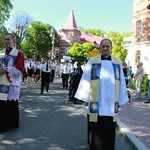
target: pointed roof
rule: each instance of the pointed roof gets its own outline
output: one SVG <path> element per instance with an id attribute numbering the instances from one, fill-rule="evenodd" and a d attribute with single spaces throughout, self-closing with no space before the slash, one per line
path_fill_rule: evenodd
<path id="1" fill-rule="evenodd" d="M 73 10 L 72 10 L 64 26 L 64 29 L 77 29 L 76 19 L 75 21 L 75 19 Z"/>

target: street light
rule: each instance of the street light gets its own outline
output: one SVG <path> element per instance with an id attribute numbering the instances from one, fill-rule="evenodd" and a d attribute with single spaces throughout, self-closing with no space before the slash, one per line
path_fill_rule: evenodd
<path id="1" fill-rule="evenodd" d="M 51 53 L 51 57 L 53 60 L 55 56 L 54 53 L 54 44 L 55 34 L 53 26 L 51 32 L 50 37 L 52 37 L 52 48 Z"/>

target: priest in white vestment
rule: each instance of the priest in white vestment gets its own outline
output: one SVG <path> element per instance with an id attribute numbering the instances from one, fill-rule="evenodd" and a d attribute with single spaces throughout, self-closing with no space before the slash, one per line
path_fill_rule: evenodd
<path id="1" fill-rule="evenodd" d="M 112 49 L 112 42 L 108 39 L 103 39 L 100 44 L 101 55 L 99 55 L 95 57 L 90 58 L 86 66 L 81 79 L 80 82 L 78 89 L 75 95 L 76 98 L 85 102 L 88 107 L 88 142 L 90 146 L 90 149 L 110 150 L 114 150 L 115 148 L 115 137 L 116 121 L 117 117 L 118 109 L 120 105 L 123 105 L 128 102 L 128 98 L 126 88 L 125 80 L 122 68 L 121 62 L 119 61 L 110 54 Z M 95 104 L 93 105 L 90 104 Z"/>

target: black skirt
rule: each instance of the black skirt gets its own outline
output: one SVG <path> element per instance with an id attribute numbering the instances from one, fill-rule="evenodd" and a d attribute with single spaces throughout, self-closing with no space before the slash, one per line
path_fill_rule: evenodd
<path id="1" fill-rule="evenodd" d="M 5 131 L 9 129 L 15 128 L 19 128 L 19 110 L 18 101 L 8 101 L 0 100 L 0 131 Z"/>
<path id="2" fill-rule="evenodd" d="M 27 76 L 32 77 L 33 73 L 33 69 L 29 69 L 28 67 L 27 72 Z"/>

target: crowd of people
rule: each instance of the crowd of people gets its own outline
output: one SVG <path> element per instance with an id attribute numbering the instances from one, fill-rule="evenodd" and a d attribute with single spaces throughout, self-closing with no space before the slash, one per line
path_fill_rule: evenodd
<path id="1" fill-rule="evenodd" d="M 78 101 L 74 96 L 78 87 L 82 74 L 86 64 L 86 62 L 85 60 L 82 64 L 82 66 L 79 61 L 76 61 L 72 63 L 69 59 L 64 59 L 62 60 L 64 61 L 59 64 L 55 61 L 47 58 L 40 62 L 41 61 L 35 61 L 31 58 L 29 58 L 25 60 L 25 64 L 24 73 L 22 77 L 22 81 L 26 83 L 26 86 L 31 86 L 31 84 L 37 83 L 39 80 L 41 83 L 41 94 L 43 94 L 44 90 L 45 87 L 47 92 L 48 92 L 49 88 L 49 83 L 51 83 L 53 82 L 55 77 L 61 78 L 62 84 L 62 88 L 68 90 L 69 90 L 68 99 L 69 102 L 73 102 L 74 104 Z"/>
<path id="2" fill-rule="evenodd" d="M 142 93 L 142 85 L 144 76 L 144 72 L 143 63 L 141 62 L 140 61 L 137 65 L 137 67 L 135 73 L 133 73 L 131 65 L 129 68 L 126 63 L 123 63 L 123 71 L 125 79 L 127 89 L 128 93 L 129 100 L 130 102 L 131 93 L 130 95 L 131 91 L 132 90 L 129 90 L 131 86 L 132 80 L 136 81 L 135 82 L 136 98 L 137 99 L 141 99 Z"/>
<path id="3" fill-rule="evenodd" d="M 29 59 L 28 57 L 25 61 L 25 66 L 24 73 L 22 79 L 23 77 L 23 82 L 26 82 L 27 86 L 28 86 L 32 85 L 30 84 L 34 82 L 35 84 L 41 77 L 42 69 L 43 69 L 42 67 L 47 60 L 47 58 L 46 58 L 43 60 L 42 61 L 38 60 L 34 60 L 34 59 L 29 57 Z M 57 67 L 60 67 L 58 66 L 57 65 L 57 64 L 55 60 L 48 60 L 48 62 L 47 62 L 49 66 L 50 70 L 49 73 L 50 71 L 50 82 L 53 82 L 55 73 L 57 71 Z"/>
<path id="4" fill-rule="evenodd" d="M 75 104 L 79 101 L 84 101 L 87 108 L 88 132 L 88 143 L 91 149 L 113 150 L 115 143 L 115 138 L 116 126 L 118 111 L 119 107 L 130 101 L 130 92 L 126 89 L 130 88 L 132 79 L 135 79 L 136 94 L 136 98 L 141 99 L 141 87 L 143 79 L 144 71 L 142 62 L 138 63 L 136 72 L 133 75 L 132 67 L 127 67 L 126 63 L 123 64 L 111 54 L 112 48 L 112 41 L 108 39 L 103 39 L 100 44 L 101 54 L 91 58 L 87 61 L 82 62 L 76 61 L 72 63 L 69 59 L 64 59 L 64 61 L 59 64 L 54 60 L 50 60 L 49 58 L 46 58 L 41 61 L 37 60 L 37 61 L 30 57 L 25 59 L 23 53 L 19 50 L 14 47 L 15 41 L 15 37 L 13 34 L 7 33 L 4 38 L 6 48 L 4 48 L 4 56 L 0 60 L 0 89 L 0 131 L 6 131 L 12 128 L 19 128 L 19 104 L 18 104 L 20 93 L 20 88 L 21 82 L 25 82 L 27 86 L 32 86 L 30 85 L 39 82 L 41 83 L 41 93 L 39 94 L 44 94 L 45 90 L 49 93 L 49 84 L 54 82 L 56 76 L 57 77 L 62 78 L 62 90 L 68 90 L 68 101 Z"/>

